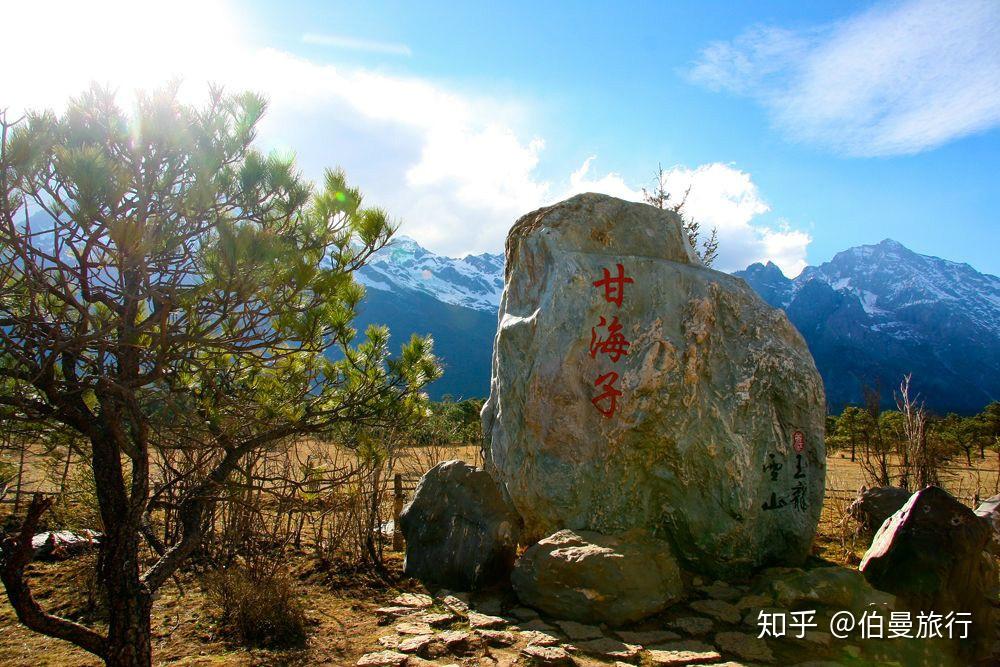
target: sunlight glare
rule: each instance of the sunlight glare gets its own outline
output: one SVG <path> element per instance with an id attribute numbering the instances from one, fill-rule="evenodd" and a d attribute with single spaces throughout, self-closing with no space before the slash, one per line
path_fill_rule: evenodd
<path id="1" fill-rule="evenodd" d="M 223 0 L 175 0 L 171 2 L 129 2 L 125 0 L 109 0 L 87 3 L 75 1 L 53 0 L 46 2 L 23 2 L 6 9 L 6 39 L 8 52 L 26 54 L 18 67 L 5 68 L 0 77 L 0 104 L 13 111 L 44 106 L 60 109 L 69 96 L 78 94 L 94 80 L 128 94 L 138 89 L 150 89 L 179 78 L 184 93 L 204 99 L 205 84 L 210 81 L 226 82 L 222 78 L 243 49 L 240 15 Z"/>

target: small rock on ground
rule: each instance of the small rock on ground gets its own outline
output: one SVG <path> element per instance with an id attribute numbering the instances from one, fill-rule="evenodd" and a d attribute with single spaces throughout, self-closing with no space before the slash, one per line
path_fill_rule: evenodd
<path id="1" fill-rule="evenodd" d="M 390 606 L 378 608 L 374 612 L 379 619 L 379 624 L 387 624 L 398 618 L 414 613 L 414 608 L 407 606 Z"/>
<path id="2" fill-rule="evenodd" d="M 501 630 L 496 630 L 482 629 L 475 632 L 490 646 L 495 647 L 505 647 L 516 643 L 516 638 L 513 633 Z"/>
<path id="3" fill-rule="evenodd" d="M 558 631 L 552 626 L 540 619 L 535 619 L 527 622 L 518 624 L 518 628 L 523 631 L 536 631 L 548 633 L 555 635 Z"/>
<path id="4" fill-rule="evenodd" d="M 425 623 L 433 627 L 441 627 L 447 625 L 456 620 L 455 614 L 437 613 L 424 613 L 414 617 L 413 621 Z"/>
<path id="5" fill-rule="evenodd" d="M 676 633 L 664 630 L 638 631 L 624 631 L 620 630 L 615 633 L 625 643 L 645 646 L 662 643 L 668 641 L 681 639 L 680 635 Z"/>
<path id="6" fill-rule="evenodd" d="M 421 622 L 400 622 L 394 628 L 397 633 L 405 635 L 425 635 L 432 634 L 433 630 L 429 624 Z"/>
<path id="7" fill-rule="evenodd" d="M 727 623 L 734 624 L 740 623 L 742 616 L 739 610 L 733 605 L 727 602 L 711 599 L 709 600 L 698 600 L 694 601 L 689 604 L 690 608 L 695 611 L 712 617 L 716 619 Z"/>
<path id="8" fill-rule="evenodd" d="M 469 650 L 473 644 L 479 643 L 467 632 L 463 631 L 447 631 L 439 633 L 435 637 L 436 640 L 442 642 L 448 651 L 453 652 L 459 652 Z"/>
<path id="9" fill-rule="evenodd" d="M 520 631 L 519 635 L 528 645 L 549 646 L 553 646 L 561 643 L 560 638 L 551 633 L 535 630 Z"/>
<path id="10" fill-rule="evenodd" d="M 560 667 L 574 665 L 573 659 L 564 648 L 557 646 L 550 646 L 530 645 L 521 650 L 521 654 L 530 660 L 531 664 L 538 665 L 542 667 Z"/>
<path id="11" fill-rule="evenodd" d="M 405 593 L 394 598 L 391 602 L 392 606 L 397 606 L 417 608 L 425 608 L 429 607 L 433 604 L 433 600 L 430 596 L 422 594 Z"/>
<path id="12" fill-rule="evenodd" d="M 407 653 L 419 653 L 427 649 L 434 639 L 433 635 L 428 634 L 426 635 L 416 635 L 408 637 L 400 642 L 397 648 L 400 652 Z"/>
<path id="13" fill-rule="evenodd" d="M 447 609 L 452 612 L 459 615 L 465 615 L 469 610 L 468 604 L 454 595 L 447 595 L 439 598 L 439 603 Z"/>
<path id="14" fill-rule="evenodd" d="M 723 581 L 716 581 L 709 585 L 701 586 L 697 589 L 708 597 L 713 599 L 731 602 L 738 600 L 743 594 L 741 590 Z"/>
<path id="15" fill-rule="evenodd" d="M 531 621 L 539 618 L 539 614 L 535 610 L 525 607 L 516 607 L 510 610 L 510 615 L 520 621 Z"/>
<path id="16" fill-rule="evenodd" d="M 651 665 L 655 667 L 678 667 L 691 665 L 711 663 L 720 660 L 722 655 L 707 645 L 704 650 L 669 650 L 657 649 L 649 650 L 647 654 Z"/>
<path id="17" fill-rule="evenodd" d="M 679 630 L 687 635 L 699 637 L 707 634 L 712 631 L 714 626 L 713 621 L 707 618 L 694 616 L 690 617 L 681 617 L 668 622 L 669 627 Z"/>
<path id="18" fill-rule="evenodd" d="M 407 661 L 407 655 L 393 651 L 380 651 L 382 652 L 371 653 L 363 655 L 356 663 L 357 667 L 403 667 Z"/>
<path id="19" fill-rule="evenodd" d="M 744 659 L 762 662 L 768 662 L 773 661 L 774 655 L 764 639 L 760 639 L 744 633 L 734 632 L 720 632 L 715 635 L 714 643 L 722 650 Z"/>
<path id="20" fill-rule="evenodd" d="M 641 650 L 640 646 L 627 644 L 605 637 L 581 642 L 574 642 L 572 647 L 586 654 L 599 656 L 609 659 L 634 660 L 639 654 Z"/>
<path id="21" fill-rule="evenodd" d="M 584 640 L 597 639 L 604 636 L 600 628 L 596 626 L 583 624 L 573 621 L 566 621 L 560 620 L 555 622 L 567 637 L 572 640 Z"/>
<path id="22" fill-rule="evenodd" d="M 771 596 L 756 594 L 752 594 L 741 597 L 735 604 L 738 609 L 743 610 L 756 607 L 766 607 L 772 604 L 773 600 Z"/>
<path id="23" fill-rule="evenodd" d="M 482 614 L 493 615 L 497 615 L 501 613 L 502 607 L 501 601 L 499 597 L 495 595 L 484 595 L 474 599 L 469 606 Z"/>
<path id="24" fill-rule="evenodd" d="M 471 611 L 467 614 L 469 623 L 472 628 L 492 629 L 506 626 L 508 623 L 507 619 L 501 617 Z"/>

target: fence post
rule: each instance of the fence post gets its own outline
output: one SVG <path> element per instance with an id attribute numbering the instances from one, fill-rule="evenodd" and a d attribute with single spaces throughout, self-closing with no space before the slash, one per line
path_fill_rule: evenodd
<path id="1" fill-rule="evenodd" d="M 403 537 L 400 526 L 400 517 L 403 507 L 404 502 L 402 482 L 402 473 L 395 473 L 393 484 L 393 496 L 394 500 L 393 507 L 393 527 L 392 550 L 398 552 L 403 550 L 404 546 L 403 541 Z"/>

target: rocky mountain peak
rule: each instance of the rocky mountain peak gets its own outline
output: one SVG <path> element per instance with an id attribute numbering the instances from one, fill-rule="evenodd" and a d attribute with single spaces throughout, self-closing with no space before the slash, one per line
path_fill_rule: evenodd
<path id="1" fill-rule="evenodd" d="M 892 392 L 904 374 L 913 372 L 915 385 L 932 410 L 973 412 L 1000 396 L 1000 278 L 979 272 L 969 265 L 916 253 L 893 239 L 848 249 L 790 279 L 772 262 L 756 263 L 737 273 L 771 305 L 783 309 L 805 338 L 823 376 L 832 410 L 862 400 L 862 386 L 879 386 L 886 406 L 893 404 Z M 397 338 L 408 337 L 410 333 L 433 333 L 447 367 L 441 391 L 466 396 L 486 396 L 490 372 L 488 359 L 496 326 L 496 313 L 503 287 L 504 255 L 485 253 L 454 258 L 434 254 L 409 237 L 400 237 L 359 272 L 358 279 L 369 288 L 369 321 L 388 324 Z M 434 307 L 446 308 L 439 314 L 429 314 Z"/>

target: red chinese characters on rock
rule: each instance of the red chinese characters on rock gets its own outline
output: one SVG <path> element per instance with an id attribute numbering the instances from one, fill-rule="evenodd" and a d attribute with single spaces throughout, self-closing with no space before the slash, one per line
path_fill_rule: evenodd
<path id="1" fill-rule="evenodd" d="M 617 399 L 623 393 L 613 385 L 618 379 L 618 374 L 612 371 L 599 377 L 593 385 L 603 387 L 603 393 L 593 399 L 592 402 L 601 414 L 606 418 L 612 417 L 617 407 Z M 607 400 L 607 406 L 603 408 L 601 404 Z"/>
<path id="2" fill-rule="evenodd" d="M 622 357 L 627 355 L 631 344 L 621 332 L 624 327 L 619 321 L 617 316 L 613 316 L 610 322 L 602 315 L 598 324 L 591 329 L 590 355 L 594 359 L 599 354 L 606 355 L 612 363 L 617 363 Z M 591 400 L 595 407 L 605 419 L 613 417 L 618 407 L 617 400 L 623 392 L 615 386 L 619 378 L 618 373 L 611 371 L 600 375 L 594 383 L 594 387 L 599 387 L 604 391 Z M 624 286 L 635 282 L 631 277 L 626 276 L 623 265 L 618 262 L 614 276 L 608 268 L 603 268 L 603 278 L 592 283 L 594 287 L 603 288 L 603 297 L 606 302 L 613 303 L 620 309 L 624 299 Z M 606 335 L 602 335 L 601 329 L 606 329 Z"/>
<path id="3" fill-rule="evenodd" d="M 633 279 L 625 276 L 623 264 L 617 263 L 617 276 L 612 276 L 608 268 L 603 269 L 603 279 L 593 282 L 594 287 L 604 287 L 604 297 L 607 302 L 615 303 L 617 307 L 621 307 L 624 295 L 624 285 L 628 283 L 634 283 Z"/>
<path id="4" fill-rule="evenodd" d="M 626 355 L 630 343 L 621 332 L 623 327 L 619 322 L 617 316 L 613 317 L 611 323 L 607 324 L 606 318 L 602 316 L 597 327 L 592 327 L 590 350 L 592 359 L 599 353 L 605 354 L 610 357 L 612 362 L 617 362 L 620 357 Z M 601 338 L 596 329 L 607 326 L 608 334 L 606 338 Z"/>

